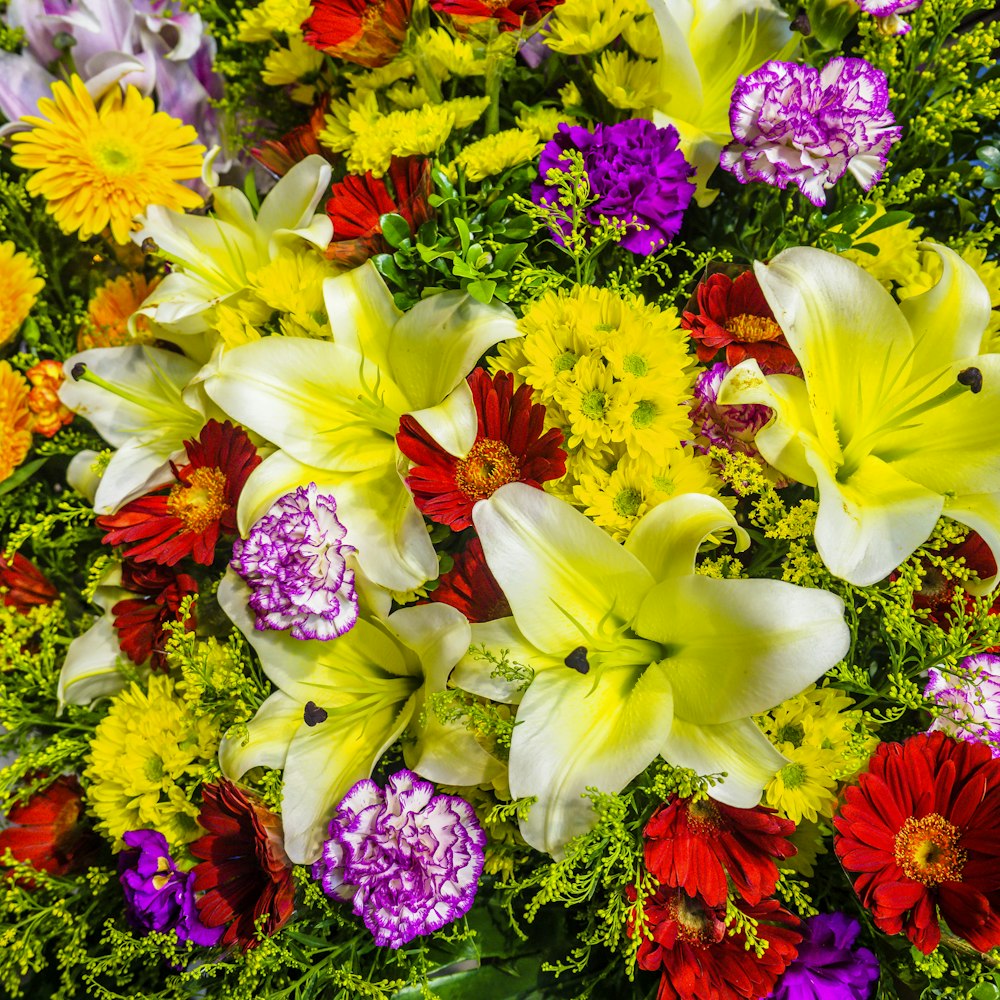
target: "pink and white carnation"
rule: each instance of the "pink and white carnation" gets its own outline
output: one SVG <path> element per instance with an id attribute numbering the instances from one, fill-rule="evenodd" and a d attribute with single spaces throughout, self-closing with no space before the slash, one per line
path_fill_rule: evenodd
<path id="1" fill-rule="evenodd" d="M 910 13 L 920 8 L 925 0 L 855 0 L 858 6 L 862 12 L 872 15 L 878 23 L 879 30 L 884 34 L 889 35 L 901 36 L 910 32 L 911 26 L 905 21 L 900 18 L 899 14 Z"/>
<path id="2" fill-rule="evenodd" d="M 903 133 L 888 107 L 888 86 L 885 74 L 862 59 L 838 57 L 831 60 L 823 70 L 788 62 L 770 61 L 751 74 L 741 77 L 734 88 L 730 110 L 730 124 L 734 140 L 721 151 L 721 166 L 743 183 L 762 181 L 784 190 L 792 181 L 817 208 L 826 205 L 826 191 L 849 171 L 866 192 L 878 182 L 886 168 L 889 150 Z"/>
<path id="3" fill-rule="evenodd" d="M 319 493 L 315 482 L 279 498 L 251 530 L 247 539 L 234 544 L 232 566 L 251 587 L 250 607 L 256 614 L 256 630 L 289 630 L 293 638 L 328 640 L 342 635 L 353 627 L 358 618 L 358 601 L 354 586 L 354 570 L 347 565 L 346 558 L 357 550 L 343 541 L 348 531 L 336 516 L 336 499 L 331 495 Z"/>
<path id="4" fill-rule="evenodd" d="M 984 653 L 963 659 L 956 672 L 948 672 L 931 668 L 928 672 L 928 683 L 924 692 L 926 697 L 932 697 L 945 710 L 932 724 L 930 731 L 940 730 L 965 741 L 988 743 L 994 757 L 1000 757 L 1000 656 Z"/>
<path id="5" fill-rule="evenodd" d="M 312 866 L 313 877 L 320 881 L 327 896 L 353 902 L 354 913 L 363 918 L 377 945 L 398 948 L 420 935 L 428 934 L 462 917 L 472 907 L 483 866 L 486 836 L 470 804 L 458 796 L 434 795 L 434 786 L 407 769 L 389 776 L 384 792 L 372 779 L 358 781 L 342 800 L 331 822 L 321 858 Z"/>

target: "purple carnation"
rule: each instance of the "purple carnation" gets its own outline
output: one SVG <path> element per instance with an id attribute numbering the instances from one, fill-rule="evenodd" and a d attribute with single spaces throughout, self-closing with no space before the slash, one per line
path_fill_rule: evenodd
<path id="1" fill-rule="evenodd" d="M 890 148 L 903 133 L 888 107 L 888 86 L 885 74 L 862 59 L 838 57 L 831 60 L 823 70 L 773 60 L 737 82 L 732 95 L 730 122 L 735 141 L 723 148 L 720 165 L 743 183 L 758 180 L 784 189 L 792 181 L 815 206 L 826 205 L 826 190 L 849 171 L 866 192 L 882 177 Z"/>
<path id="2" fill-rule="evenodd" d="M 924 696 L 933 697 L 939 706 L 946 706 L 946 712 L 934 721 L 930 731 L 941 730 L 957 738 L 972 742 L 984 742 L 990 745 L 994 757 L 1000 757 L 1000 657 L 984 653 L 964 659 L 955 673 L 947 673 L 934 669 L 928 671 L 928 683 Z"/>
<path id="3" fill-rule="evenodd" d="M 328 895 L 345 901 L 352 900 L 355 914 L 362 917 L 378 945 L 399 948 L 419 935 L 428 934 L 463 916 L 472 907 L 483 865 L 486 837 L 470 804 L 460 797 L 434 794 L 434 786 L 406 769 L 389 777 L 384 791 L 370 778 L 357 782 L 343 799 L 331 823 L 321 857 L 311 870 Z"/>
<path id="4" fill-rule="evenodd" d="M 119 878 L 126 899 L 126 916 L 132 927 L 141 933 L 174 931 L 181 941 L 189 940 L 198 945 L 208 947 L 219 943 L 224 927 L 208 928 L 201 923 L 196 906 L 192 873 L 179 871 L 170 855 L 165 837 L 156 830 L 137 830 L 124 833 L 123 839 L 128 848 L 118 855 Z"/>
<path id="5" fill-rule="evenodd" d="M 631 230 L 621 241 L 621 245 L 636 254 L 648 255 L 671 241 L 678 233 L 696 186 L 688 179 L 696 172 L 677 148 L 678 136 L 673 126 L 658 127 L 648 120 L 632 119 L 616 125 L 597 124 L 593 132 L 583 127 L 560 124 L 557 135 L 542 150 L 539 167 L 541 180 L 532 185 L 532 198 L 537 205 L 559 203 L 558 188 L 545 183 L 549 171 L 568 172 L 571 164 L 565 152 L 576 149 L 582 153 L 591 191 L 597 200 L 586 209 L 586 220 L 592 226 L 597 227 L 602 217 L 628 224 Z M 572 230 L 569 223 L 560 223 L 564 236 Z"/>
<path id="6" fill-rule="evenodd" d="M 319 493 L 315 482 L 281 497 L 252 528 L 247 539 L 234 544 L 232 566 L 251 587 L 250 608 L 256 612 L 256 630 L 290 630 L 293 638 L 329 640 L 344 634 L 355 625 L 358 615 L 358 602 L 354 587 L 354 570 L 347 567 L 346 557 L 356 550 L 343 542 L 347 530 L 336 516 L 336 502 L 333 496 Z"/>
<path id="7" fill-rule="evenodd" d="M 804 921 L 801 926 L 803 937 L 798 949 L 798 956 L 779 979 L 770 997 L 774 1000 L 868 1000 L 879 974 L 878 960 L 869 949 L 855 946 L 862 926 L 846 914 L 820 914 Z"/>
<path id="8" fill-rule="evenodd" d="M 719 446 L 728 450 L 757 455 L 752 443 L 756 433 L 768 423 L 772 416 L 771 408 L 758 404 L 728 406 L 717 403 L 718 392 L 725 377 L 732 369 L 726 363 L 718 363 L 699 374 L 694 387 L 694 399 L 690 412 L 691 419 L 700 436 L 706 439 L 710 446 Z M 708 448 L 703 446 L 702 451 L 707 452 Z"/>
<path id="9" fill-rule="evenodd" d="M 913 12 L 922 6 L 924 0 L 856 0 L 858 6 L 862 11 L 875 17 L 880 30 L 885 34 L 894 35 L 905 35 L 911 30 L 910 25 L 899 17 L 900 14 Z"/>

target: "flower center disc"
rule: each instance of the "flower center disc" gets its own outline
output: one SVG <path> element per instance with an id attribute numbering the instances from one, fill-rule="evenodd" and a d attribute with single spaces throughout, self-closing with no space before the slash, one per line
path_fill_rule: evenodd
<path id="1" fill-rule="evenodd" d="M 725 930 L 724 924 L 713 911 L 704 906 L 700 901 L 690 897 L 683 891 L 678 891 L 670 908 L 671 914 L 678 924 L 678 938 L 690 944 L 705 946 L 716 943 L 721 940 Z"/>
<path id="2" fill-rule="evenodd" d="M 455 479 L 458 489 L 472 500 L 476 501 L 488 498 L 502 486 L 519 480 L 521 470 L 517 459 L 506 445 L 502 442 L 491 439 L 481 439 L 474 444 L 467 457 L 456 462 Z"/>
<path id="3" fill-rule="evenodd" d="M 746 314 L 740 314 L 729 319 L 725 325 L 725 329 L 737 340 L 746 343 L 777 340 L 781 335 L 781 330 L 776 321 L 768 317 Z"/>
<path id="4" fill-rule="evenodd" d="M 187 530 L 196 533 L 204 531 L 212 524 L 218 521 L 229 505 L 225 501 L 226 475 L 218 468 L 202 468 L 194 469 L 187 477 L 187 483 L 178 483 L 171 489 L 167 502 L 167 510 L 169 514 L 181 520 Z"/>
<path id="5" fill-rule="evenodd" d="M 958 847 L 960 831 L 936 812 L 919 819 L 911 816 L 907 819 L 895 837 L 895 858 L 907 877 L 928 886 L 935 886 L 944 881 L 960 880 L 966 859 L 966 852 Z"/>

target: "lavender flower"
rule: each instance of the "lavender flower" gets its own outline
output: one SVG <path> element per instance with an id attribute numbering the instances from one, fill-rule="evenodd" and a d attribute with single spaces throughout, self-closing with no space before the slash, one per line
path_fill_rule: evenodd
<path id="1" fill-rule="evenodd" d="M 180 940 L 189 940 L 200 946 L 216 945 L 222 936 L 223 927 L 207 928 L 201 922 L 196 908 L 192 873 L 179 871 L 170 855 L 165 837 L 156 830 L 137 830 L 124 833 L 123 839 L 128 849 L 118 855 L 119 878 L 126 900 L 126 916 L 133 928 L 142 933 L 174 930 Z"/>
<path id="2" fill-rule="evenodd" d="M 774 1000 L 869 1000 L 874 982 L 879 978 L 879 966 L 876 957 L 869 949 L 855 945 L 862 926 L 846 914 L 837 912 L 832 914 L 820 914 L 804 921 L 800 928 L 803 934 L 797 957 L 780 978 L 770 996 Z"/>
<path id="3" fill-rule="evenodd" d="M 913 12 L 922 6 L 924 0 L 856 0 L 858 6 L 862 11 L 875 17 L 879 29 L 883 34 L 900 36 L 908 33 L 911 29 L 910 25 L 899 17 L 900 14 Z"/>
<path id="4" fill-rule="evenodd" d="M 553 204 L 559 201 L 559 189 L 545 182 L 549 171 L 568 172 L 571 164 L 565 152 L 576 149 L 582 153 L 591 191 L 598 199 L 586 209 L 587 222 L 596 228 L 603 217 L 628 224 L 632 230 L 621 241 L 621 245 L 636 254 L 649 255 L 676 237 L 695 189 L 694 183 L 688 179 L 696 172 L 677 148 L 678 136 L 673 126 L 659 128 L 649 121 L 634 119 L 615 125 L 596 124 L 593 134 L 583 127 L 560 124 L 558 134 L 544 147 L 540 160 L 540 180 L 532 185 L 532 198 L 536 204 Z M 555 236 L 560 243 L 572 228 L 566 222 Z"/>
<path id="5" fill-rule="evenodd" d="M 865 191 L 870 190 L 883 174 L 891 145 L 899 139 L 902 131 L 888 108 L 888 88 L 885 74 L 862 59 L 836 57 L 822 70 L 773 60 L 738 81 L 731 97 L 730 124 L 735 141 L 723 148 L 720 165 L 743 183 L 758 180 L 785 189 L 791 180 L 815 206 L 825 206 L 827 190 L 849 171 Z"/>
<path id="6" fill-rule="evenodd" d="M 990 745 L 994 757 L 1000 757 L 1000 656 L 984 653 L 964 659 L 955 673 L 948 673 L 931 668 L 928 672 L 929 681 L 924 693 L 928 697 L 933 697 L 938 704 L 948 709 L 934 721 L 930 731 L 941 730 L 969 742 L 984 742 Z"/>
<path id="7" fill-rule="evenodd" d="M 234 544 L 232 566 L 252 588 L 249 607 L 256 612 L 256 630 L 290 630 L 293 638 L 329 640 L 344 634 L 355 625 L 358 615 L 358 601 L 354 586 L 354 570 L 347 567 L 346 557 L 356 550 L 343 542 L 347 530 L 336 516 L 336 501 L 332 495 L 320 494 L 315 482 L 279 498 L 251 530 L 247 539 Z"/>
<path id="8" fill-rule="evenodd" d="M 370 778 L 356 783 L 343 799 L 330 825 L 330 835 L 312 871 L 328 895 L 343 900 L 353 900 L 354 913 L 362 917 L 378 945 L 398 948 L 420 935 L 430 933 L 463 916 L 472 906 L 483 864 L 486 837 L 470 804 L 458 796 L 434 795 L 434 786 L 406 769 L 389 777 L 384 791 Z"/>
<path id="9" fill-rule="evenodd" d="M 752 443 L 757 432 L 771 420 L 772 412 L 767 406 L 754 404 L 735 406 L 725 406 L 717 403 L 718 391 L 724 379 L 731 369 L 726 363 L 718 363 L 699 374 L 694 387 L 694 399 L 690 414 L 692 421 L 700 436 L 708 442 L 708 446 L 695 446 L 703 453 L 707 453 L 709 446 L 719 446 L 731 451 L 736 451 L 748 454 L 758 454 Z"/>

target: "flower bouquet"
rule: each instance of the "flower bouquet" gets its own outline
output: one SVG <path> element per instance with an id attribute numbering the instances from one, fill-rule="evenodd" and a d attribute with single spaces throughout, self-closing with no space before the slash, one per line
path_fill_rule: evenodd
<path id="1" fill-rule="evenodd" d="M 1000 977 L 1000 277 L 996 190 L 1000 188 L 1000 23 L 988 0 L 572 0 L 8 0 L 0 21 L 0 793 L 0 994 L 6 997 L 311 1000 L 618 998 L 673 1000 L 999 1000 Z"/>

